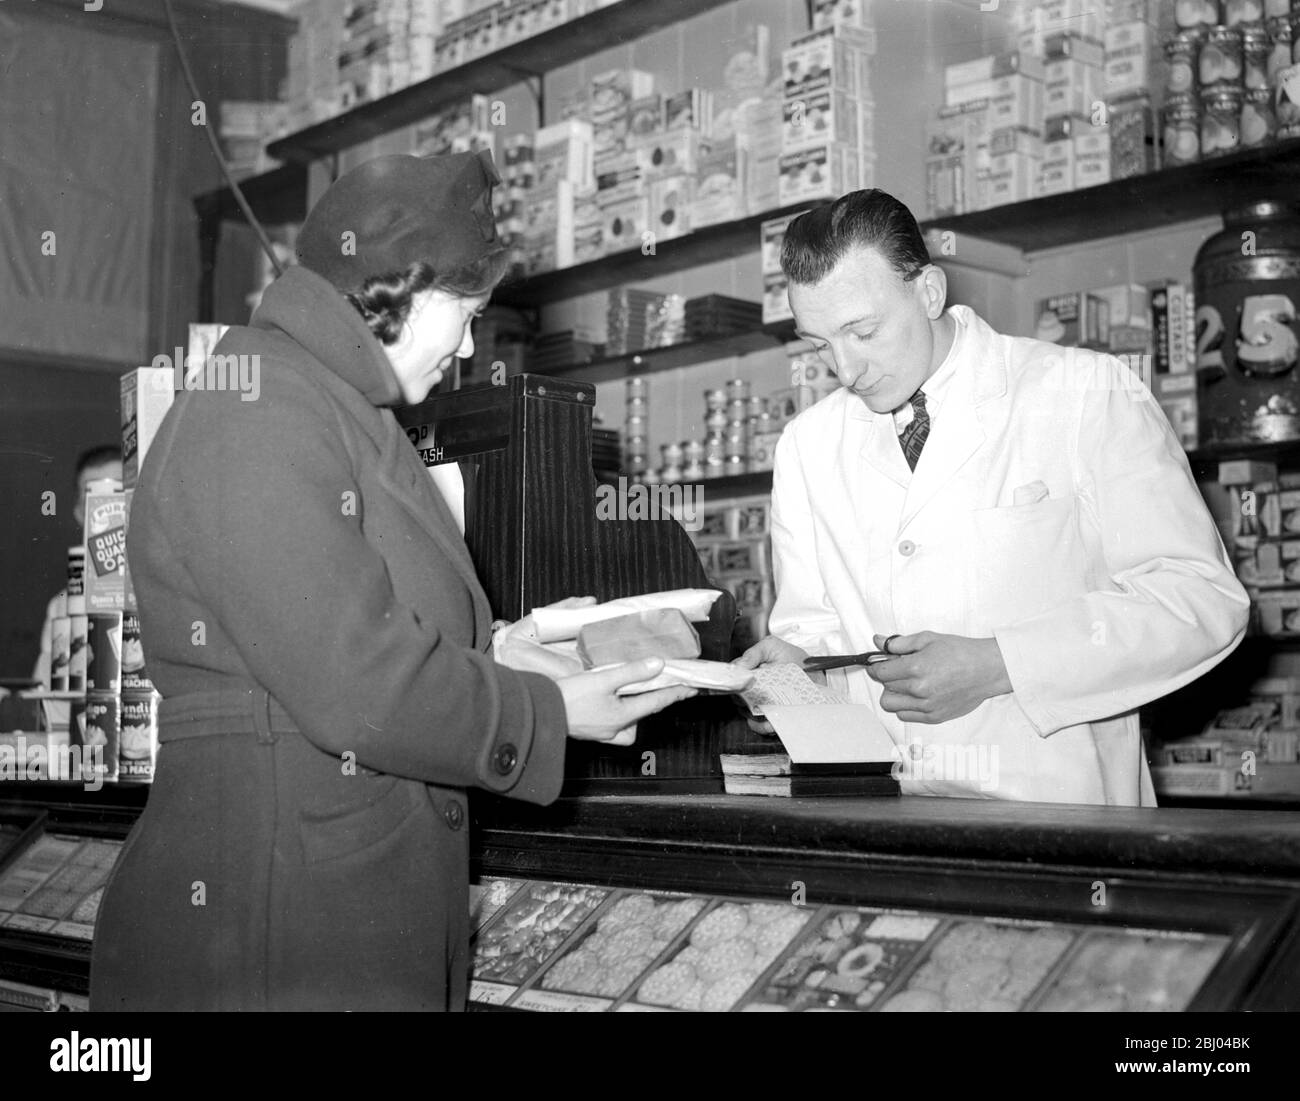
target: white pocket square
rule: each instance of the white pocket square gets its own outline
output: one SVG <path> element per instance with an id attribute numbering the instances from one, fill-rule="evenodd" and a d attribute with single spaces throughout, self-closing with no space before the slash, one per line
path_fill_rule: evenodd
<path id="1" fill-rule="evenodd" d="M 1045 483 L 1040 480 L 1032 482 L 1018 487 L 1014 490 L 1013 505 L 1018 506 L 1036 503 L 1047 498 L 1050 493 Z"/>

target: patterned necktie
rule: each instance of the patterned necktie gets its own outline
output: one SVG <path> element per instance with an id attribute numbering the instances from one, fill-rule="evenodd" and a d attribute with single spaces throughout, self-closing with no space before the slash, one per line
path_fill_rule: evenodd
<path id="1" fill-rule="evenodd" d="M 926 410 L 924 392 L 919 389 L 910 400 L 914 415 L 913 419 L 899 436 L 900 445 L 910 468 L 914 471 L 929 433 L 930 419 Z"/>

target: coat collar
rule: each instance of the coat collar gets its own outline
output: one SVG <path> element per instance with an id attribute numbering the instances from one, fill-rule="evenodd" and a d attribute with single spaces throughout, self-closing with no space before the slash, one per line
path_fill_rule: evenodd
<path id="1" fill-rule="evenodd" d="M 340 379 L 362 394 L 371 405 L 390 406 L 403 400 L 396 375 L 382 345 L 371 332 L 359 313 L 332 284 L 306 267 L 295 265 L 288 269 L 265 290 L 261 303 L 250 320 L 250 327 L 281 331 L 309 352 L 312 357 Z"/>
<path id="2" fill-rule="evenodd" d="M 961 357 L 944 398 L 942 413 L 928 439 L 916 472 L 909 472 L 895 430 L 892 414 L 874 414 L 859 401 L 857 417 L 868 421 L 860 456 L 880 474 L 907 490 L 900 531 L 973 455 L 987 436 L 981 420 L 981 405 L 1006 393 L 1007 371 L 999 335 L 966 306 L 953 306 L 948 310 L 959 323 L 957 354 Z"/>

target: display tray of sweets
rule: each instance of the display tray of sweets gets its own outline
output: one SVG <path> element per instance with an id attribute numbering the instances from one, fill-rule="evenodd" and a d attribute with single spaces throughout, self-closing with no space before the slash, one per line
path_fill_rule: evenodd
<path id="1" fill-rule="evenodd" d="M 525 884 L 480 930 L 472 943 L 472 978 L 469 995 L 471 1001 L 492 1004 L 505 1003 L 610 895 L 611 889 L 571 884 L 530 882 Z"/>
<path id="2" fill-rule="evenodd" d="M 87 940 L 91 939 L 104 886 L 122 848 L 122 842 L 109 839 L 42 834 L 11 861 L 0 875 L 0 928 Z"/>
<path id="3" fill-rule="evenodd" d="M 470 905 L 471 931 L 476 932 L 495 916 L 525 884 L 524 880 L 499 877 L 486 877 L 480 882 L 470 884 Z"/>

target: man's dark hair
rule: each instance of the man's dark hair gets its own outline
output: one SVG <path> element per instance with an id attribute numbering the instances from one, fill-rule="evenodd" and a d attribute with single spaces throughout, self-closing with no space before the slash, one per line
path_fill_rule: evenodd
<path id="1" fill-rule="evenodd" d="M 121 462 L 123 458 L 121 447 L 114 445 L 101 445 L 84 451 L 77 459 L 75 474 L 79 475 L 90 468 L 100 466 L 114 461 Z"/>
<path id="2" fill-rule="evenodd" d="M 369 277 L 361 288 L 344 296 L 359 312 L 374 335 L 386 346 L 396 342 L 409 315 L 414 295 L 434 288 L 463 297 L 471 297 L 491 292 L 508 271 L 509 253 L 503 246 L 445 275 L 439 275 L 430 264 L 421 261 L 411 264 L 406 270 Z"/>
<path id="3" fill-rule="evenodd" d="M 905 280 L 913 279 L 931 260 L 921 232 L 911 212 L 900 200 L 879 189 L 853 191 L 830 203 L 806 212 L 790 223 L 786 230 L 781 255 L 781 267 L 791 282 L 806 285 L 823 280 L 852 248 L 862 246 L 875 247 Z"/>

